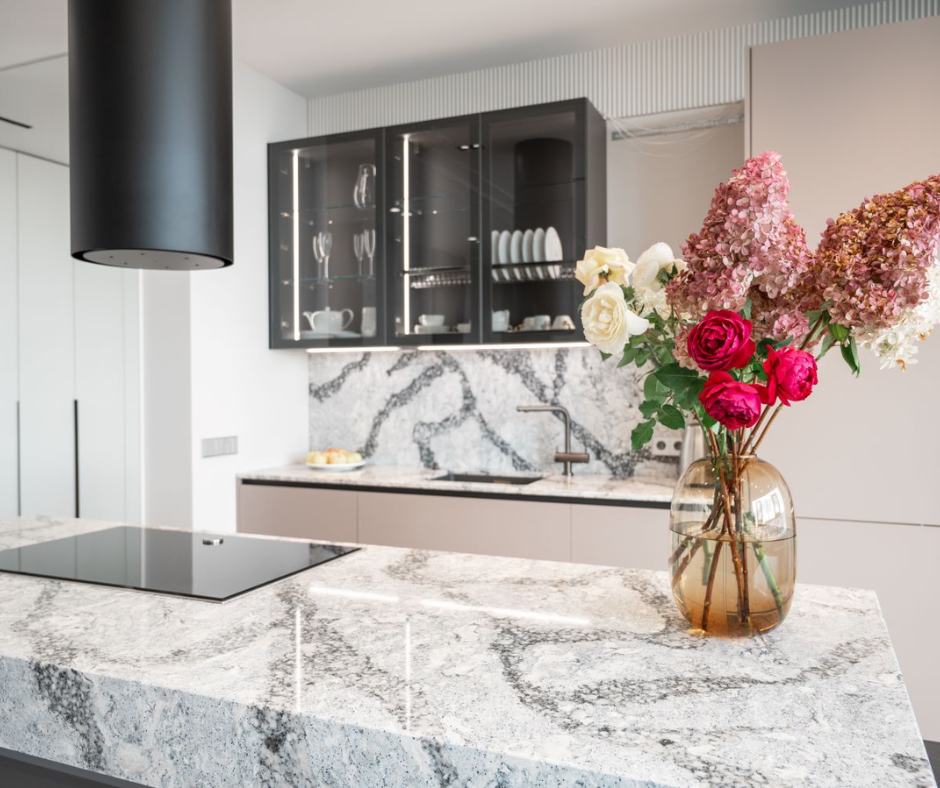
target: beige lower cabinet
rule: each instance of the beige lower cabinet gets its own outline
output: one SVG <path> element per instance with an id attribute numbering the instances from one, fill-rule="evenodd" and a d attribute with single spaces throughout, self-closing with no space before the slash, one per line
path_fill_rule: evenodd
<path id="1" fill-rule="evenodd" d="M 361 492 L 359 496 L 359 541 L 363 543 L 525 558 L 570 561 L 570 508 L 569 504 L 395 493 Z"/>
<path id="2" fill-rule="evenodd" d="M 357 542 L 357 493 L 352 491 L 324 489 L 312 487 L 296 487 L 246 484 L 242 483 L 238 485 L 238 531 L 243 532 L 330 541 Z"/>
<path id="3" fill-rule="evenodd" d="M 575 504 L 571 506 L 572 541 L 570 558 L 573 562 L 655 570 L 665 570 L 670 548 L 669 531 L 669 511 L 665 509 Z"/>

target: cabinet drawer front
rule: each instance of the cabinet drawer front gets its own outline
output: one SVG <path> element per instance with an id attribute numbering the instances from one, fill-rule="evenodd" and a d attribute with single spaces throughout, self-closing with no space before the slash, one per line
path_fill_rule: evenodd
<path id="1" fill-rule="evenodd" d="M 359 530 L 361 543 L 537 559 L 570 561 L 570 505 L 565 504 L 410 494 L 359 493 Z"/>
<path id="2" fill-rule="evenodd" d="M 669 511 L 664 509 L 587 505 L 572 505 L 572 562 L 654 570 L 666 570 L 670 548 L 669 529 Z"/>
<path id="3" fill-rule="evenodd" d="M 243 532 L 331 541 L 357 542 L 357 493 L 353 491 L 331 490 L 312 488 L 239 484 L 238 530 Z"/>

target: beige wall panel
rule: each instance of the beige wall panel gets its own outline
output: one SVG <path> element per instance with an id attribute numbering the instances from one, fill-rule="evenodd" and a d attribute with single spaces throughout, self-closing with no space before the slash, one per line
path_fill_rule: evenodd
<path id="1" fill-rule="evenodd" d="M 792 184 L 791 200 L 796 219 L 806 228 L 810 244 L 815 246 L 827 218 L 854 207 L 867 195 L 896 189 L 940 171 L 940 91 L 935 87 L 940 70 L 940 17 L 910 22 L 756 47 L 752 51 L 750 105 L 751 153 L 772 149 L 781 153 Z M 861 379 L 852 378 L 840 358 L 827 358 L 820 369 L 820 386 L 807 403 L 798 403 L 781 416 L 762 450 L 764 457 L 779 467 L 792 486 L 798 513 L 804 516 L 889 522 L 940 523 L 940 489 L 936 448 L 940 441 L 940 421 L 932 417 L 940 388 L 940 339 L 936 334 L 921 345 L 920 363 L 903 373 L 898 370 L 880 371 L 873 355 L 863 352 Z"/>

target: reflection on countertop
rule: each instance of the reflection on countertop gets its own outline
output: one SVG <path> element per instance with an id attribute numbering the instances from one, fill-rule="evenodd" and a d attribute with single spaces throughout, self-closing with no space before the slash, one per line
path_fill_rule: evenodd
<path id="1" fill-rule="evenodd" d="M 618 478 L 600 475 L 571 476 L 548 475 L 530 484 L 506 484 L 482 482 L 443 480 L 448 471 L 398 466 L 368 465 L 361 469 L 347 472 L 314 470 L 298 464 L 240 474 L 239 481 L 261 484 L 281 484 L 359 488 L 367 490 L 432 492 L 457 495 L 465 494 L 527 499 L 619 503 L 627 505 L 633 503 L 665 505 L 671 502 L 675 481 L 671 479 Z M 513 477 L 513 473 L 500 473 L 501 478 Z M 531 477 L 532 473 L 521 473 L 517 476 Z"/>

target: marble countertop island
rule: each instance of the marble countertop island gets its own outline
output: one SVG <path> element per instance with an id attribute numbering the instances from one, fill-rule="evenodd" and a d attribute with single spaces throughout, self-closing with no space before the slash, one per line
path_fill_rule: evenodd
<path id="1" fill-rule="evenodd" d="M 668 507 L 675 487 L 675 479 L 620 478 L 598 475 L 545 475 L 536 482 L 522 485 L 440 480 L 448 471 L 396 466 L 368 465 L 359 470 L 344 472 L 314 470 L 300 464 L 240 474 L 238 479 L 249 483 L 339 487 L 354 489 L 432 493 L 455 495 L 482 495 L 511 498 L 630 505 L 650 505 Z M 500 473 L 499 477 L 526 476 L 530 478 L 536 474 Z"/>
<path id="2" fill-rule="evenodd" d="M 0 573 L 0 747 L 148 785 L 175 786 L 814 786 L 931 786 L 935 785 L 876 597 L 868 591 L 798 585 L 792 613 L 780 630 L 756 639 L 732 641 L 691 636 L 674 609 L 665 573 L 366 546 L 360 551 L 221 604 Z M 22 519 L 0 523 L 0 549 L 110 527 L 94 521 Z"/>

